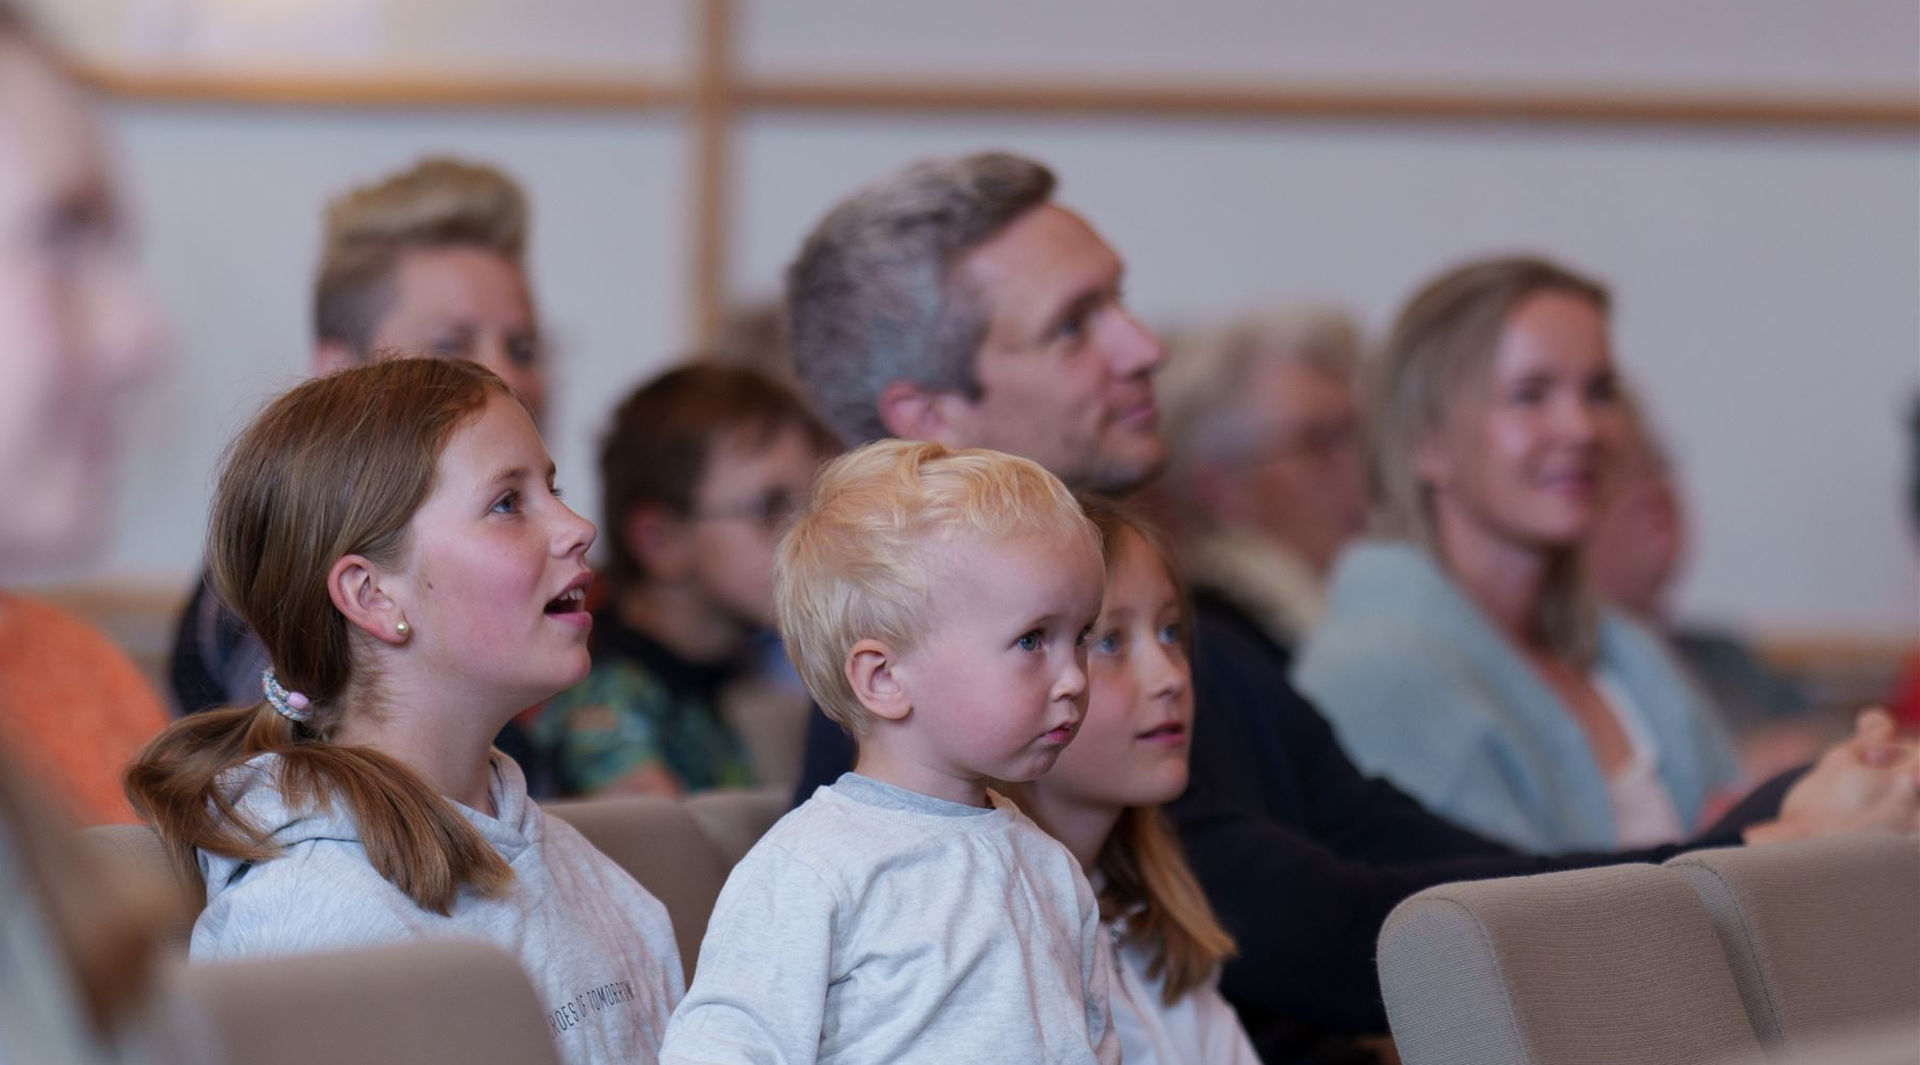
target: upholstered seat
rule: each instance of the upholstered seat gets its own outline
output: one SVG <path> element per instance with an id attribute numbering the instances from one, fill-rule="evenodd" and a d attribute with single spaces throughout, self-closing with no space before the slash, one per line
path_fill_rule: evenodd
<path id="1" fill-rule="evenodd" d="M 1675 871 L 1651 865 L 1621 865 L 1580 871 L 1445 885 L 1419 892 L 1396 908 L 1383 926 L 1379 954 L 1380 979 L 1395 1039 L 1406 1065 L 1696 1065 L 1759 1049 L 1707 912 Z"/>
<path id="2" fill-rule="evenodd" d="M 204 892 L 199 884 L 184 884 L 157 834 L 144 825 L 103 825 L 87 829 L 81 833 L 83 845 L 95 853 L 107 869 L 127 871 L 127 875 L 157 883 L 175 883 L 190 904 L 180 910 L 178 922 L 163 928 L 159 939 L 164 947 L 181 955 L 186 953 L 194 920 L 204 902 Z"/>
<path id="3" fill-rule="evenodd" d="M 635 878 L 668 908 L 686 974 L 690 979 L 707 921 L 730 867 L 682 802 L 664 797 L 634 796 L 565 801 L 542 804 L 546 812 L 571 824 L 592 844 Z"/>
<path id="4" fill-rule="evenodd" d="M 247 1065 L 558 1065 L 557 1053 L 535 991 L 515 958 L 493 946 L 465 940 L 429 939 L 365 949 L 180 967 L 171 977 L 175 992 L 205 1023 L 206 1036 L 225 1062 Z"/>
<path id="5" fill-rule="evenodd" d="M 1755 847 L 1693 852 L 1666 863 L 1696 892 L 1709 914 L 1756 1032 L 1766 1047 L 1797 1050 L 1811 1037 L 1892 1024 L 1920 1027 L 1920 840 L 1907 837 L 1861 835 Z"/>
<path id="6" fill-rule="evenodd" d="M 698 823 L 730 869 L 789 808 L 790 789 L 774 790 L 770 789 L 750 790 L 723 789 L 693 795 L 683 801 L 687 811 Z"/>

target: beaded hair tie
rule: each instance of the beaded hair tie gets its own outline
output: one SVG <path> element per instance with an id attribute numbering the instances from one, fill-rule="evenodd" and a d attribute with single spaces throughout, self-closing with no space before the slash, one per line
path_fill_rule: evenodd
<path id="1" fill-rule="evenodd" d="M 296 691 L 289 691 L 280 684 L 273 669 L 269 668 L 262 673 L 262 687 L 267 700 L 279 714 L 294 722 L 303 722 L 312 718 L 313 710 L 308 696 Z"/>

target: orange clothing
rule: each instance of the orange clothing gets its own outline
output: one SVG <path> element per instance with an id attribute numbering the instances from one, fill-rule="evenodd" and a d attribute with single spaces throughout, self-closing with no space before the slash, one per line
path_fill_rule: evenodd
<path id="1" fill-rule="evenodd" d="M 0 593 L 0 741 L 48 792 L 65 800 L 70 815 L 82 824 L 125 823 L 136 821 L 121 788 L 121 774 L 131 757 L 170 721 L 161 700 L 133 663 L 96 628 L 44 602 Z"/>

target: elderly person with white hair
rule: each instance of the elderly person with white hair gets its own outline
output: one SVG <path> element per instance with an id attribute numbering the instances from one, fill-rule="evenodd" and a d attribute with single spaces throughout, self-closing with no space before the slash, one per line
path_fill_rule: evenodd
<path id="1" fill-rule="evenodd" d="M 1340 550 L 1364 529 L 1368 500 L 1356 382 L 1361 362 L 1361 330 L 1351 315 L 1334 305 L 1280 304 L 1177 337 L 1159 388 L 1171 459 L 1164 491 L 1182 528 L 1183 553 L 1195 595 L 1287 651 L 1322 614 L 1327 576 Z"/>

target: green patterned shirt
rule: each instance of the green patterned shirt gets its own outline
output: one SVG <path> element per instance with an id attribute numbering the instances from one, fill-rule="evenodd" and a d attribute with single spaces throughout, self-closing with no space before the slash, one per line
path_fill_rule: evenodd
<path id="1" fill-rule="evenodd" d="M 742 742 L 718 714 L 717 694 L 722 686 L 739 675 L 736 666 L 707 666 L 686 662 L 649 637 L 621 625 L 610 609 L 595 612 L 592 642 L 593 667 L 583 682 L 551 699 L 535 717 L 530 736 L 541 760 L 553 770 L 561 796 L 586 796 L 606 792 L 658 791 L 665 782 L 685 793 L 723 787 L 748 787 L 756 784 Z"/>

